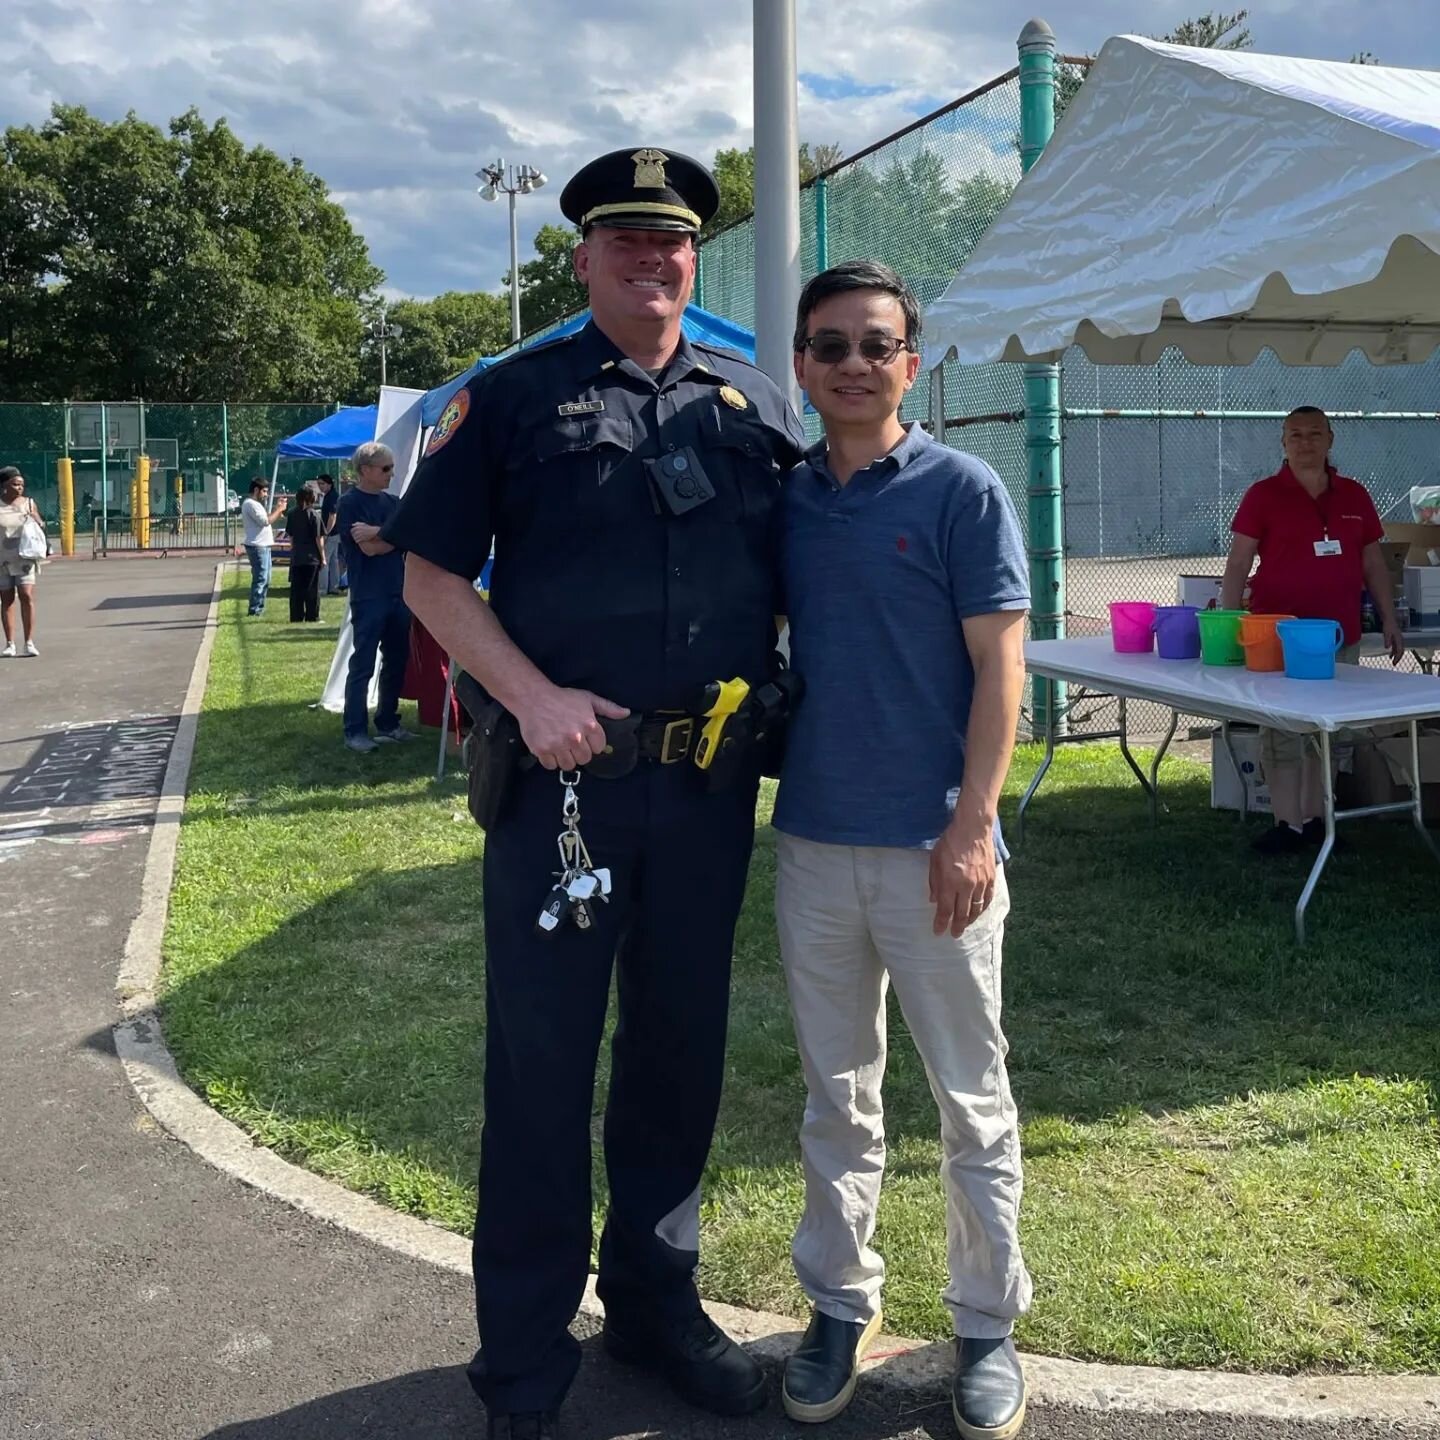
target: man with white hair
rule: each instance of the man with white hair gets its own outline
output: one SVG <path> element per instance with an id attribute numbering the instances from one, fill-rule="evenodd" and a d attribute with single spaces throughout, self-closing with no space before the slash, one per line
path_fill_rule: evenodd
<path id="1" fill-rule="evenodd" d="M 403 599 L 404 561 L 402 554 L 380 537 L 381 529 L 397 508 L 398 498 L 388 492 L 395 466 L 391 449 L 376 441 L 360 445 L 352 457 L 358 484 L 342 496 L 337 507 L 337 529 L 345 554 L 349 584 L 353 648 L 345 688 L 344 733 L 346 747 L 360 753 L 376 750 L 378 742 L 404 741 L 414 736 L 399 723 L 398 700 L 408 658 L 411 617 Z M 368 693 L 379 650 L 380 670 L 374 739 L 369 734 Z"/>

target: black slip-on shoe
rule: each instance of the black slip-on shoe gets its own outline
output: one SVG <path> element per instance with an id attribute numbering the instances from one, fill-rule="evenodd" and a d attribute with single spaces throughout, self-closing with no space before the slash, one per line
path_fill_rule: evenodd
<path id="1" fill-rule="evenodd" d="M 492 1413 L 487 1415 L 487 1440 L 559 1440 L 558 1416 L 556 1411 L 537 1412 Z"/>
<path id="2" fill-rule="evenodd" d="M 998 1339 L 956 1338 L 951 1409 L 963 1440 L 1009 1440 L 1019 1432 L 1023 1424 L 1026 1404 L 1026 1387 L 1020 1361 L 1009 1336 Z"/>
<path id="3" fill-rule="evenodd" d="M 722 1416 L 739 1416 L 758 1410 L 765 1404 L 765 1374 L 757 1362 L 698 1309 L 677 1320 L 657 1314 L 629 1313 L 605 1317 L 603 1344 L 612 1358 L 659 1372 L 682 1399 L 697 1407 Z"/>
<path id="4" fill-rule="evenodd" d="M 782 1392 L 783 1409 L 791 1419 L 805 1423 L 821 1423 L 841 1414 L 853 1397 L 862 1360 L 882 1327 L 880 1312 L 867 1322 L 849 1322 L 825 1314 L 816 1309 L 800 1343 L 785 1364 Z"/>

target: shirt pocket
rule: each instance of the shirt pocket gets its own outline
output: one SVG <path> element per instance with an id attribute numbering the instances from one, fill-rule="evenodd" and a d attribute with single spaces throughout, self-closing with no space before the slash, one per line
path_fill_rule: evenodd
<path id="1" fill-rule="evenodd" d="M 568 416 L 539 428 L 534 435 L 534 482 L 537 499 L 543 499 L 547 508 L 557 503 L 572 514 L 594 520 L 633 516 L 637 502 L 649 508 L 639 464 L 631 463 L 634 446 L 634 425 L 629 416 L 602 414 Z"/>
<path id="2" fill-rule="evenodd" d="M 779 497 L 778 466 L 776 459 L 779 438 L 761 421 L 752 408 L 744 411 L 713 401 L 701 407 L 699 450 L 728 511 L 746 519 L 769 520 Z"/>

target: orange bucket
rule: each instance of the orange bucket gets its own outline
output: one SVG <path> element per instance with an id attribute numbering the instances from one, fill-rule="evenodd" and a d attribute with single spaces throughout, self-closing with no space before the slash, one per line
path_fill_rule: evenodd
<path id="1" fill-rule="evenodd" d="M 1278 622 L 1297 618 L 1291 615 L 1246 613 L 1240 617 L 1239 643 L 1244 652 L 1246 668 L 1252 671 L 1284 671 L 1283 647 L 1276 629 Z"/>

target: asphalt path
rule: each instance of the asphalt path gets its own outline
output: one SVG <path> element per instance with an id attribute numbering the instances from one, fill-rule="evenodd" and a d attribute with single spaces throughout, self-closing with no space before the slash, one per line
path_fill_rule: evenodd
<path id="1" fill-rule="evenodd" d="M 160 1131 L 136 1099 L 114 1055 L 115 983 L 126 934 L 138 910 L 152 807 L 205 622 L 213 560 L 66 561 L 46 568 L 39 591 L 39 660 L 0 660 L 0 960 L 6 1013 L 0 1050 L 0 1437 L 7 1440 L 350 1440 L 350 1436 L 452 1440 L 484 1434 L 484 1418 L 463 1377 L 473 1338 L 471 1296 L 464 1277 L 402 1257 L 294 1211 L 214 1170 Z M 772 1437 L 797 1433 L 774 1402 L 753 1421 L 717 1421 L 670 1400 L 645 1377 L 611 1364 L 584 1319 L 585 1363 L 565 1414 L 566 1436 Z M 1385 1427 L 1204 1419 L 1037 1406 L 1025 1433 L 1040 1440 L 1214 1439 L 1333 1440 L 1397 1434 Z M 825 1433 L 830 1440 L 954 1434 L 944 1396 L 865 1395 Z"/>

